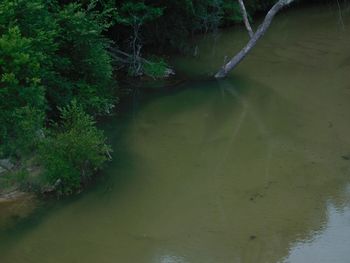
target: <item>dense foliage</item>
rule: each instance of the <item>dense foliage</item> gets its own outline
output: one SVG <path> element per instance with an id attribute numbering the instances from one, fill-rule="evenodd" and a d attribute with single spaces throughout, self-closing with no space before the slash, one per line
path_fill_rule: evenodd
<path id="1" fill-rule="evenodd" d="M 0 2 L 0 123 L 0 156 L 6 157 L 10 156 L 17 159 L 34 154 L 42 143 L 47 146 L 46 158 L 44 164 L 48 173 L 52 175 L 54 171 L 53 165 L 48 161 L 51 156 L 55 155 L 58 162 L 62 165 L 61 169 L 74 166 L 67 160 L 59 159 L 58 151 L 68 133 L 57 134 L 45 132 L 46 123 L 50 123 L 57 120 L 59 113 L 58 109 L 66 107 L 74 100 L 80 105 L 79 112 L 75 117 L 76 125 L 86 122 L 85 126 L 79 128 L 82 134 L 74 133 L 74 129 L 69 131 L 69 136 L 77 136 L 70 139 L 70 149 L 79 149 L 82 136 L 89 136 L 83 142 L 87 143 L 85 150 L 90 148 L 92 156 L 98 154 L 102 148 L 103 135 L 92 129 L 92 122 L 84 111 L 92 115 L 105 114 L 109 113 L 117 100 L 113 90 L 116 85 L 112 76 L 113 70 L 107 48 L 110 42 L 102 34 L 109 26 L 108 13 L 93 12 L 83 8 L 80 4 L 72 3 L 61 5 L 55 1 L 35 0 L 6 0 Z M 92 161 L 90 156 L 79 156 L 90 162 L 91 169 L 99 166 L 103 159 Z M 65 171 L 59 175 L 65 177 L 74 176 L 79 184 L 75 166 L 68 175 Z M 67 118 L 69 110 L 62 110 L 62 118 Z M 77 151 L 75 151 L 77 162 L 81 162 Z M 92 145 L 96 140 L 100 140 L 99 145 Z M 67 181 L 67 185 L 71 188 L 71 183 Z"/>
<path id="2" fill-rule="evenodd" d="M 216 30 L 219 26 L 225 26 L 240 22 L 242 18 L 238 1 L 233 0 L 172 0 L 162 1 L 158 0 L 138 1 L 123 0 L 121 1 L 109 1 L 109 6 L 113 6 L 120 13 L 129 21 L 133 21 L 135 14 L 139 14 L 134 10 L 138 10 L 138 6 L 142 3 L 143 9 L 143 14 L 148 14 L 145 19 L 141 23 L 143 27 L 139 37 L 145 44 L 169 49 L 169 46 L 174 49 L 185 51 L 188 38 L 194 34 Z M 127 49 L 130 44 L 128 37 L 131 33 L 129 29 L 123 27 L 123 23 L 116 23 L 110 31 L 114 33 L 110 35 L 121 46 Z M 257 12 L 268 9 L 275 1 L 273 0 L 246 0 L 245 2 L 251 17 Z M 123 12 L 126 7 L 129 12 Z"/>

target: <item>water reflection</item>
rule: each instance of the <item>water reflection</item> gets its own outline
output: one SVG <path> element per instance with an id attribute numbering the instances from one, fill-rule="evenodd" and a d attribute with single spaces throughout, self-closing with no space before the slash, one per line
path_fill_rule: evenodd
<path id="1" fill-rule="evenodd" d="M 346 205 L 342 204 L 340 207 L 330 201 L 327 205 L 327 212 L 328 216 L 322 231 L 315 232 L 309 239 L 299 241 L 291 247 L 290 252 L 287 258 L 282 261 L 284 262 L 317 262 L 321 263 L 336 262 L 348 262 L 349 258 L 349 253 L 350 241 L 349 237 L 350 231 L 350 207 L 349 203 L 350 197 L 350 192 L 348 187 Z"/>
<path id="2" fill-rule="evenodd" d="M 188 263 L 188 261 L 186 261 L 184 257 L 171 255 L 162 255 L 158 258 L 160 259 L 155 261 L 158 263 L 158 262 L 161 263 Z"/>

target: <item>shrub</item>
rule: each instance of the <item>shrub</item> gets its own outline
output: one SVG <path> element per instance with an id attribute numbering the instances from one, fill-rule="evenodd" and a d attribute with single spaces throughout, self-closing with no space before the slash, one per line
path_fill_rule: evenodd
<path id="1" fill-rule="evenodd" d="M 70 105 L 60 109 L 61 117 L 61 121 L 52 130 L 49 135 L 42 143 L 40 149 L 40 157 L 45 169 L 45 177 L 47 182 L 51 185 L 59 184 L 59 189 L 56 189 L 63 194 L 69 194 L 79 190 L 83 182 L 89 179 L 95 171 L 99 169 L 108 158 L 110 150 L 110 148 L 106 143 L 106 139 L 102 131 L 98 130 L 92 117 L 85 113 L 80 105 L 74 100 Z"/>
<path id="2" fill-rule="evenodd" d="M 8 172 L 0 177 L 0 190 L 4 189 L 8 189 L 14 186 L 16 187 L 20 187 L 20 188 L 25 190 L 28 186 L 30 184 L 29 181 L 29 174 L 26 170 L 22 169 L 18 170 Z"/>
<path id="3" fill-rule="evenodd" d="M 146 75 L 155 79 L 164 77 L 166 74 L 166 72 L 169 67 L 167 63 L 161 58 L 154 57 L 149 61 L 143 63 L 143 70 L 145 74 Z"/>

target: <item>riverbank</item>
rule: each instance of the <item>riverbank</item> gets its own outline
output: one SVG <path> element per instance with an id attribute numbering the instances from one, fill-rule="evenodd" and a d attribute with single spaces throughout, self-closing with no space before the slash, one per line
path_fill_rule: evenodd
<path id="1" fill-rule="evenodd" d="M 15 198 L 21 199 L 23 195 L 26 195 L 26 192 L 22 191 L 19 183 L 12 183 L 13 184 L 6 188 L 6 186 L 2 191 L 0 188 L 0 197 L 3 201 L 7 200 L 11 202 L 17 199 Z M 170 84 L 168 83 L 164 83 L 164 81 L 154 82 L 149 82 L 152 83 L 142 87 L 148 90 L 154 91 L 168 85 L 171 86 L 175 85 L 179 85 L 185 81 L 181 80 L 175 82 Z M 221 59 L 227 54 L 220 54 L 215 57 L 216 63 L 212 63 L 212 67 L 217 69 L 222 62 L 218 63 L 219 59 Z M 33 169 L 21 168 L 15 171 L 11 171 L 15 174 L 24 170 L 29 173 L 29 177 L 33 176 Z M 48 186 L 45 191 L 49 192 L 56 191 L 54 187 L 58 181 L 57 180 L 52 182 L 51 186 Z M 245 39 L 246 36 L 242 35 L 238 35 L 236 39 L 237 39 L 236 43 L 241 41 L 241 39 Z M 199 56 L 197 61 L 201 62 L 202 53 L 203 55 L 202 49 L 199 50 Z M 29 188 L 29 192 L 33 193 L 35 188 Z M 139 84 L 132 83 L 131 86 L 135 87 Z M 227 53 L 229 53 L 231 49 L 227 49 Z M 203 75 L 203 72 L 208 73 L 204 71 L 199 73 Z M 198 67 L 193 67 L 193 69 L 198 69 Z M 191 72 L 191 69 L 186 69 L 190 72 Z M 192 63 L 198 63 L 193 61 L 192 61 Z M 200 38 L 200 36 L 197 37 Z M 202 65 L 205 66 L 207 65 Z"/>
<path id="2" fill-rule="evenodd" d="M 9 191 L 1 193 L 0 198 L 0 229 L 15 223 L 20 219 L 23 219 L 29 216 L 35 210 L 37 201 L 36 197 L 34 194 L 23 192 L 16 190 Z"/>
<path id="3" fill-rule="evenodd" d="M 148 21 L 142 19 L 142 31 L 137 33 L 151 39 L 145 43 L 139 42 L 142 37 L 135 37 L 134 44 L 139 46 L 138 54 L 133 56 L 118 49 L 117 51 L 134 60 L 132 67 L 137 69 L 139 80 L 143 81 L 141 74 L 149 76 L 168 76 L 174 74 L 161 59 L 156 64 L 139 57 L 142 47 L 145 51 L 169 46 L 172 38 L 152 38 L 155 27 L 159 29 L 169 23 L 169 16 L 174 14 L 173 10 L 183 10 L 180 14 L 175 13 L 184 24 L 170 50 L 181 50 L 179 41 L 185 41 L 204 32 L 211 32 L 223 27 L 241 23 L 239 18 L 240 10 L 238 5 L 226 5 L 222 2 L 209 3 L 200 1 L 196 2 L 189 1 L 183 4 L 189 8 L 182 9 L 183 5 L 178 3 L 166 3 L 151 5 L 139 4 L 122 1 L 111 8 L 120 8 L 122 19 L 115 24 L 107 22 L 114 13 L 103 12 L 107 6 L 88 6 L 68 3 L 62 4 L 56 3 L 54 8 L 41 0 L 35 0 L 39 8 L 24 2 L 14 4 L 6 1 L 2 4 L 3 9 L 8 11 L 9 16 L 4 22 L 3 28 L 11 30 L 3 33 L 4 40 L 11 47 L 11 37 L 28 44 L 29 54 L 22 55 L 31 57 L 23 64 L 16 64 L 19 60 L 13 59 L 9 61 L 14 64 L 1 70 L 10 72 L 14 82 L 10 85 L 5 77 L 2 84 L 6 89 L 1 98 L 3 102 L 1 119 L 3 124 L 0 136 L 1 143 L 0 150 L 1 156 L 10 156 L 25 162 L 26 154 L 33 152 L 40 155 L 40 164 L 47 175 L 49 188 L 54 188 L 59 184 L 65 194 L 80 190 L 80 184 L 98 170 L 110 156 L 106 139 L 101 132 L 94 127 L 96 118 L 113 113 L 122 96 L 115 81 L 123 82 L 126 76 L 135 76 L 127 64 L 112 56 L 111 39 L 115 40 L 117 48 L 120 39 L 113 39 L 115 30 L 122 29 L 120 37 L 127 40 L 133 25 L 126 23 L 134 11 L 137 16 L 139 11 L 155 15 Z M 248 1 L 247 7 L 251 13 L 259 16 L 258 12 L 269 8 L 273 1 L 266 2 L 262 5 L 255 1 Z M 33 174 L 25 166 L 16 172 L 21 178 Z M 145 89 L 161 89 L 165 84 L 152 82 Z M 79 144 L 81 134 L 87 134 L 88 130 L 90 137 L 86 139 L 85 145 Z M 27 96 L 21 91 L 29 85 L 33 89 L 31 96 Z M 9 49 L 4 57 L 15 57 L 17 53 Z M 95 28 L 89 32 L 86 42 L 84 28 Z M 32 72 L 33 67 L 28 61 L 34 61 L 39 68 Z M 195 58 L 201 52 L 195 47 L 192 53 Z M 131 44 L 122 42 L 121 48 L 126 48 Z M 20 14 L 24 11 L 30 15 L 22 18 Z M 17 72 L 11 72 L 12 68 L 21 69 Z M 78 19 L 72 25 L 72 16 Z M 65 52 L 73 49 L 77 54 Z M 22 72 L 29 72 L 30 76 L 24 76 Z M 236 41 L 246 40 L 247 35 Z M 64 59 L 56 54 L 65 54 Z M 72 65 L 68 72 L 66 65 Z M 164 42 L 162 47 L 157 41 Z M 33 25 L 34 30 L 26 25 Z M 220 68 L 222 63 L 214 66 Z M 92 140 L 95 144 L 88 145 Z M 38 17 L 48 18 L 38 20 Z M 80 154 L 86 154 L 83 159 Z M 17 27 L 12 30 L 13 24 Z M 70 156 L 64 154 L 70 152 Z"/>
<path id="4" fill-rule="evenodd" d="M 27 165 L 31 163 L 31 167 L 26 166 L 22 163 L 16 163 L 8 159 L 0 159 L 0 204 L 8 203 L 7 206 L 18 201 L 22 201 L 24 199 L 32 199 L 36 197 L 36 193 L 31 189 L 29 185 L 25 185 L 27 181 L 28 177 L 34 178 L 38 176 L 40 172 L 39 168 L 33 165 L 33 163 L 28 160 L 26 162 Z"/>

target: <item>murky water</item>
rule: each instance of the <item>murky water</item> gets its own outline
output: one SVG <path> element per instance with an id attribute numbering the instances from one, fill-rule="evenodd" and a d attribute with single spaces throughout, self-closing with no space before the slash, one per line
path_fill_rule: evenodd
<path id="1" fill-rule="evenodd" d="M 323 6 L 285 12 L 278 17 L 262 42 L 228 79 L 221 81 L 209 80 L 189 81 L 172 91 L 145 99 L 121 118 L 116 118 L 107 129 L 112 138 L 115 155 L 102 180 L 93 188 L 80 196 L 39 209 L 34 215 L 0 231 L 0 263 L 75 262 L 169 263 L 312 262 L 350 262 L 350 113 L 350 17 L 345 9 L 341 23 L 336 7 Z M 225 55 L 230 55 L 243 44 L 246 32 L 237 29 L 225 31 L 216 37 L 210 36 L 198 40 L 198 58 L 178 58 L 173 62 L 182 71 L 196 79 L 213 73 L 221 64 Z"/>

